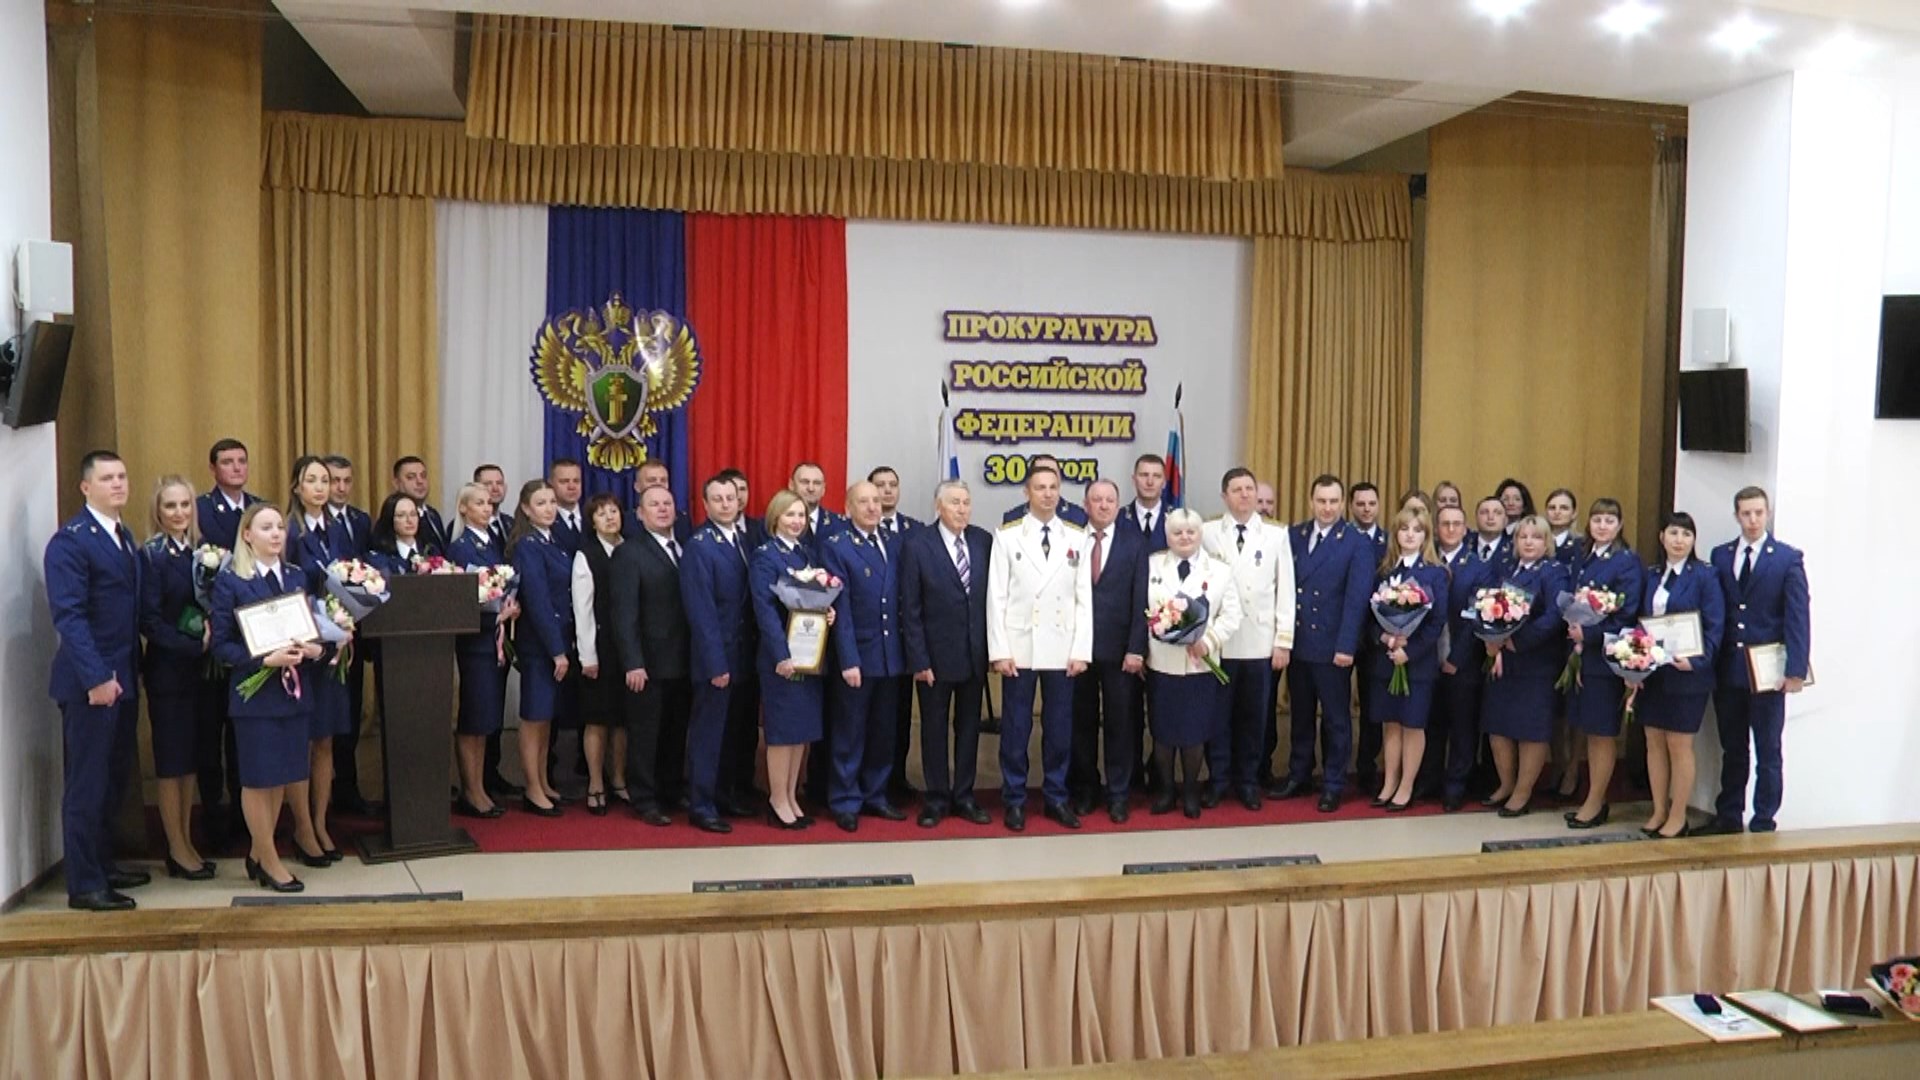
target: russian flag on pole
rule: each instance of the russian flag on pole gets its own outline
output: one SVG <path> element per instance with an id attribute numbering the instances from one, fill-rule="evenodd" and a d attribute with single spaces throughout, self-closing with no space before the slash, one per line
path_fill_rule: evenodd
<path id="1" fill-rule="evenodd" d="M 1170 509 L 1183 507 L 1183 496 L 1185 467 L 1184 456 L 1184 422 L 1180 407 L 1184 384 L 1176 386 L 1175 400 L 1165 456 L 1166 483 L 1163 497 Z"/>
<path id="2" fill-rule="evenodd" d="M 960 468 L 952 433 L 953 427 L 950 412 L 950 393 L 946 382 L 941 383 L 942 409 L 940 413 L 937 445 L 939 474 L 942 482 L 960 480 Z"/>

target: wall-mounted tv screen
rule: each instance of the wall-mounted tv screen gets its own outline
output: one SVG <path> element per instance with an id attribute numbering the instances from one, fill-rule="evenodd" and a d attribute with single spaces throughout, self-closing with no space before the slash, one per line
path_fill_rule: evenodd
<path id="1" fill-rule="evenodd" d="M 1920 295 L 1891 295 L 1883 298 L 1876 407 L 1876 419 L 1920 419 Z"/>
<path id="2" fill-rule="evenodd" d="M 1681 450 L 1746 454 L 1750 448 L 1748 414 L 1749 398 L 1748 373 L 1743 367 L 1680 372 L 1679 378 Z"/>

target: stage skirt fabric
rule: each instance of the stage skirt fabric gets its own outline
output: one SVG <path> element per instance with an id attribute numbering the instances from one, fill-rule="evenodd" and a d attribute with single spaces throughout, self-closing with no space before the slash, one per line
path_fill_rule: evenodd
<path id="1" fill-rule="evenodd" d="M 1210 672 L 1177 676 L 1149 670 L 1148 675 L 1149 718 L 1154 744 L 1177 748 L 1187 748 L 1201 745 L 1214 736 L 1226 721 L 1226 689 Z"/>

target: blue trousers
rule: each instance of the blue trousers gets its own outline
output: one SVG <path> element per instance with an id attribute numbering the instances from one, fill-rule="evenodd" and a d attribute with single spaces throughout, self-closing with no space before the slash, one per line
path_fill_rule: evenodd
<path id="1" fill-rule="evenodd" d="M 863 677 L 858 688 L 842 684 L 836 697 L 837 713 L 828 731 L 831 759 L 828 793 L 828 805 L 834 813 L 857 813 L 864 807 L 883 804 L 892 768 L 897 719 L 897 701 L 904 681 L 903 677 Z"/>
<path id="2" fill-rule="evenodd" d="M 1069 797 L 1066 780 L 1072 747 L 1073 681 L 1064 670 L 1022 670 L 1012 678 L 1003 679 L 1003 706 L 1000 760 L 1003 777 L 1003 802 L 1008 807 L 1025 806 L 1029 760 L 1028 748 L 1033 722 L 1035 691 L 1040 688 L 1043 695 L 1042 732 L 1043 797 L 1048 805 L 1064 805 Z"/>
<path id="3" fill-rule="evenodd" d="M 686 747 L 690 815 L 698 817 L 718 817 L 716 802 L 718 784 L 727 732 L 732 688 L 715 688 L 707 680 L 696 680 L 692 686 L 692 700 Z"/>
<path id="4" fill-rule="evenodd" d="M 1291 697 L 1291 744 L 1288 779 L 1303 784 L 1311 782 L 1317 733 L 1320 743 L 1323 793 L 1339 795 L 1344 789 L 1353 733 L 1352 712 L 1352 670 L 1327 662 L 1302 662 L 1297 660 L 1288 667 L 1289 689 Z"/>
<path id="5" fill-rule="evenodd" d="M 70 897 L 108 889 L 107 877 L 113 870 L 110 821 L 125 788 L 134 758 L 138 707 L 136 693 L 126 692 L 114 706 L 95 707 L 84 702 L 61 702 L 64 751 L 62 817 L 66 881 Z"/>
<path id="6" fill-rule="evenodd" d="M 1272 756 L 1267 749 L 1268 731 L 1278 728 L 1272 695 L 1274 683 L 1270 658 L 1250 660 L 1222 660 L 1221 665 L 1230 678 L 1220 698 L 1228 713 L 1206 743 L 1209 769 L 1209 782 L 1216 791 L 1223 791 L 1230 780 L 1236 791 L 1247 794 L 1259 788 L 1262 759 Z"/>
<path id="7" fill-rule="evenodd" d="M 1738 828 L 1746 812 L 1746 793 L 1750 767 L 1754 778 L 1752 814 L 1748 827 L 1753 832 L 1772 832 L 1783 795 L 1782 737 L 1784 728 L 1786 697 L 1782 692 L 1754 693 L 1742 688 L 1722 687 L 1715 691 L 1714 701 L 1722 752 L 1721 787 L 1716 806 L 1717 823 Z"/>

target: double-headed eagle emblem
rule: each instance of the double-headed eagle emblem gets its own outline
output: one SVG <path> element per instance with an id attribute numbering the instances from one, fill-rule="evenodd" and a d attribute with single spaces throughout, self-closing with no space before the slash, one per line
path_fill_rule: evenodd
<path id="1" fill-rule="evenodd" d="M 531 363 L 532 378 L 541 395 L 555 408 L 581 414 L 577 432 L 589 439 L 588 463 L 612 471 L 624 471 L 648 460 L 644 441 L 657 432 L 655 414 L 684 408 L 699 382 L 701 362 L 694 334 L 680 318 L 660 310 L 637 316 L 619 293 L 613 293 L 599 311 L 569 311 L 543 323 L 536 338 Z"/>

